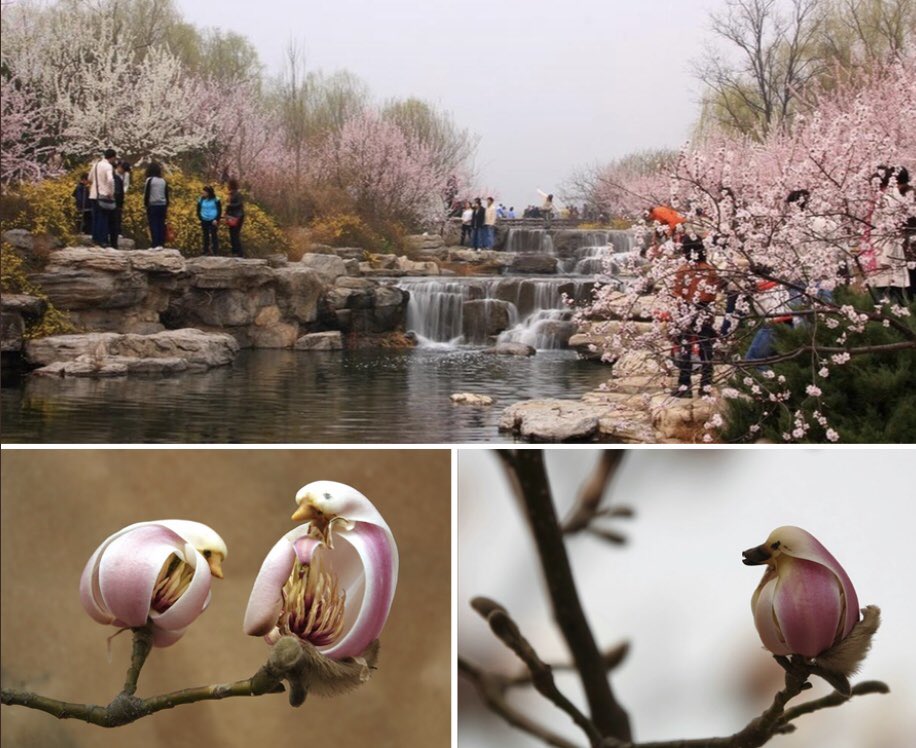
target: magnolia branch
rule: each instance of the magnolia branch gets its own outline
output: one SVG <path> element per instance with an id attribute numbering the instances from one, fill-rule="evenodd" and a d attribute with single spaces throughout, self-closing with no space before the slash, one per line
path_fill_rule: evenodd
<path id="1" fill-rule="evenodd" d="M 227 683 L 189 688 L 147 698 L 134 697 L 140 672 L 151 649 L 151 631 L 147 626 L 131 630 L 134 636 L 131 664 L 128 670 L 123 690 L 106 706 L 66 702 L 30 692 L 2 688 L 2 704 L 23 706 L 45 712 L 61 719 L 76 719 L 104 727 L 122 726 L 163 710 L 201 701 L 279 693 L 289 690 L 289 698 L 291 706 L 301 706 L 312 686 L 324 694 L 352 688 L 365 681 L 377 658 L 377 641 L 362 656 L 339 661 L 330 661 L 309 644 L 292 637 L 283 637 L 271 649 L 266 663 L 250 678 Z"/>
<path id="2" fill-rule="evenodd" d="M 585 691 L 591 717 L 601 735 L 615 737 L 621 740 L 629 740 L 631 735 L 628 715 L 615 698 L 601 656 L 582 607 L 564 543 L 562 531 L 557 517 L 541 450 L 499 450 L 498 454 L 506 467 L 511 481 L 524 509 L 537 547 L 543 575 L 546 580 L 555 620 L 570 650 Z"/>

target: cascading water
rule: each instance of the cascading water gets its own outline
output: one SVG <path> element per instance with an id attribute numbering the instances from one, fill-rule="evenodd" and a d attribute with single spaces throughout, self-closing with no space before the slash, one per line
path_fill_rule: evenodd
<path id="1" fill-rule="evenodd" d="M 407 328 L 415 333 L 423 346 L 488 345 L 494 343 L 522 343 L 538 349 L 557 349 L 566 347 L 577 326 L 572 319 L 573 307 L 588 302 L 596 282 L 606 283 L 610 275 L 616 275 L 619 268 L 631 263 L 634 256 L 634 238 L 628 231 L 608 230 L 594 231 L 560 230 L 550 233 L 543 229 L 510 228 L 505 245 L 506 252 L 548 254 L 558 257 L 563 275 L 540 277 L 509 275 L 499 277 L 429 278 L 405 278 L 398 282 L 399 287 L 410 292 L 407 314 Z"/>

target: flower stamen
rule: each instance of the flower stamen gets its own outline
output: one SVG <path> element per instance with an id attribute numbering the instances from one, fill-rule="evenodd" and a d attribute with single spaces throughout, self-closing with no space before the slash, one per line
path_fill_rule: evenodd
<path id="1" fill-rule="evenodd" d="M 281 632 L 294 635 L 317 646 L 327 646 L 338 639 L 343 629 L 346 593 L 339 589 L 339 581 L 333 573 L 325 569 L 321 561 L 321 552 L 316 552 L 308 565 L 296 561 L 282 592 L 284 603 L 278 626 Z"/>
<path id="2" fill-rule="evenodd" d="M 193 578 L 195 568 L 172 553 L 163 565 L 153 589 L 152 598 L 152 609 L 159 613 L 165 612 L 185 593 Z"/>

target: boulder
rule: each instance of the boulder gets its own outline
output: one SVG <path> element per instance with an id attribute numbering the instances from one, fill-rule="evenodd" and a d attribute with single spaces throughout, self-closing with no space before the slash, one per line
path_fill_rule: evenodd
<path id="1" fill-rule="evenodd" d="M 120 358 L 144 359 L 149 358 L 179 358 L 186 361 L 189 369 L 201 370 L 231 363 L 239 349 L 238 344 L 232 336 L 224 333 L 209 333 L 194 329 L 164 331 L 150 335 L 107 333 L 94 333 L 54 336 L 27 341 L 26 358 L 30 363 L 46 366 L 55 362 L 88 361 L 93 365 L 104 363 L 106 359 L 116 359 L 115 363 L 121 363 Z"/>
<path id="2" fill-rule="evenodd" d="M 285 349 L 293 347 L 299 335 L 299 329 L 298 324 L 290 324 L 273 319 L 273 315 L 262 312 L 258 317 L 264 319 L 264 323 L 257 323 L 248 329 L 248 333 L 251 347 L 255 348 L 276 349 Z"/>
<path id="3" fill-rule="evenodd" d="M 318 319 L 318 304 L 324 288 L 320 275 L 312 268 L 294 264 L 285 267 L 276 269 L 275 274 L 277 285 L 276 295 L 277 303 L 285 316 L 296 320 L 301 323 L 311 323 Z"/>
<path id="4" fill-rule="evenodd" d="M 526 254 L 518 254 L 514 256 L 509 266 L 510 272 L 525 274 L 556 274 L 558 261 L 555 256 L 542 254 Z"/>
<path id="5" fill-rule="evenodd" d="M 29 251 L 33 251 L 37 246 L 46 249 L 52 249 L 61 246 L 60 241 L 52 235 L 48 234 L 44 234 L 34 235 L 24 229 L 10 229 L 2 233 L 2 240 L 15 248 Z"/>
<path id="6" fill-rule="evenodd" d="M 186 272 L 186 261 L 178 250 L 168 249 L 148 250 L 136 250 L 129 253 L 129 262 L 134 269 L 149 273 L 160 273 L 168 275 L 176 275 Z"/>
<path id="7" fill-rule="evenodd" d="M 500 355 L 504 355 L 526 357 L 536 355 L 537 351 L 534 347 L 523 343 L 513 342 L 505 342 L 484 350 L 485 353 Z"/>
<path id="8" fill-rule="evenodd" d="M 508 302 L 492 299 L 469 300 L 463 304 L 462 328 L 465 341 L 478 343 L 483 342 L 505 330 L 510 326 L 510 312 L 511 306 Z"/>
<path id="9" fill-rule="evenodd" d="M 149 290 L 149 284 L 145 273 L 131 270 L 126 262 L 121 269 L 106 270 L 89 263 L 82 267 L 50 263 L 45 272 L 31 276 L 31 280 L 39 285 L 52 304 L 63 310 L 101 309 L 117 309 L 138 305 L 144 300 Z"/>
<path id="10" fill-rule="evenodd" d="M 439 267 L 437 263 L 432 261 L 415 261 L 400 255 L 397 259 L 397 268 L 412 276 L 431 276 L 439 275 Z"/>
<path id="11" fill-rule="evenodd" d="M 599 406 L 589 405 L 579 402 L 550 399 L 516 403 L 502 412 L 499 423 L 499 430 L 512 432 L 529 441 L 552 442 L 591 441 L 598 435 L 600 418 L 604 413 L 604 409 Z"/>
<path id="12" fill-rule="evenodd" d="M 431 234 L 425 233 L 420 235 L 410 235 L 405 238 L 405 243 L 409 249 L 415 250 L 436 249 L 445 245 L 443 237 L 437 234 Z"/>
<path id="13" fill-rule="evenodd" d="M 335 255 L 312 253 L 305 253 L 299 263 L 314 270 L 325 284 L 333 284 L 338 278 L 347 274 L 347 269 L 343 259 Z"/>
<path id="14" fill-rule="evenodd" d="M 189 274 L 189 283 L 192 288 L 204 290 L 216 290 L 229 289 L 246 291 L 270 283 L 274 278 L 274 270 L 269 267 L 266 260 L 250 259 L 243 259 L 232 257 L 203 256 L 187 260 L 186 267 Z"/>
<path id="15" fill-rule="evenodd" d="M 345 247 L 341 248 L 334 248 L 332 253 L 344 260 L 354 260 L 359 261 L 363 260 L 367 253 L 362 248 L 354 247 Z"/>
<path id="16" fill-rule="evenodd" d="M 330 331 L 307 334 L 301 337 L 297 340 L 294 346 L 296 350 L 315 351 L 334 351 L 343 349 L 343 339 L 340 331 Z"/>
<path id="17" fill-rule="evenodd" d="M 456 393 L 449 396 L 452 403 L 459 404 L 463 404 L 475 406 L 489 406 L 494 403 L 494 399 L 490 396 L 471 393 Z"/>

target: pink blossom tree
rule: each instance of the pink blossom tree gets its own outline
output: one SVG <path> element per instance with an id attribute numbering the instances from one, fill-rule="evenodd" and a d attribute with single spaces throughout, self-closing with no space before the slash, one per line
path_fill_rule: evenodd
<path id="1" fill-rule="evenodd" d="M 622 292 L 609 285 L 600 290 L 585 317 L 615 319 L 606 329 L 606 358 L 613 360 L 635 350 L 655 357 L 661 373 L 672 373 L 676 356 L 672 341 L 700 338 L 696 306 L 702 299 L 678 297 L 675 287 L 679 273 L 692 272 L 681 251 L 680 238 L 699 237 L 716 274 L 716 288 L 704 289 L 718 298 L 709 309 L 717 315 L 714 360 L 719 384 L 739 382 L 753 398 L 772 405 L 762 411 L 767 417 L 785 414 L 794 395 L 769 367 L 786 359 L 810 359 L 806 407 L 789 413 L 795 426 L 782 434 L 785 440 L 838 438 L 819 399 L 829 372 L 857 355 L 916 348 L 916 333 L 902 299 L 913 257 L 905 256 L 906 226 L 916 215 L 913 191 L 897 185 L 898 166 L 912 169 L 916 163 L 916 58 L 910 56 L 825 92 L 808 94 L 809 113 L 798 115 L 791 131 L 773 132 L 761 142 L 717 132 L 684 148 L 671 170 L 657 174 L 656 187 L 663 178 L 669 185 L 664 201 L 686 216 L 680 235 L 654 249 L 638 280 Z M 750 343 L 786 322 L 805 332 L 804 341 L 778 353 L 772 347 L 748 361 Z M 869 292 L 873 303 L 865 310 L 838 299 L 841 286 Z M 862 338 L 873 325 L 894 331 L 900 339 L 881 345 L 863 344 Z M 627 192 L 656 200 L 651 178 L 642 184 L 632 180 Z M 802 200 L 787 201 L 790 192 L 805 190 Z M 832 331 L 829 345 L 817 336 L 826 328 Z M 734 387 L 722 389 L 724 397 L 738 397 Z M 887 164 L 883 181 L 875 169 Z M 721 421 L 707 423 L 711 432 Z"/>

